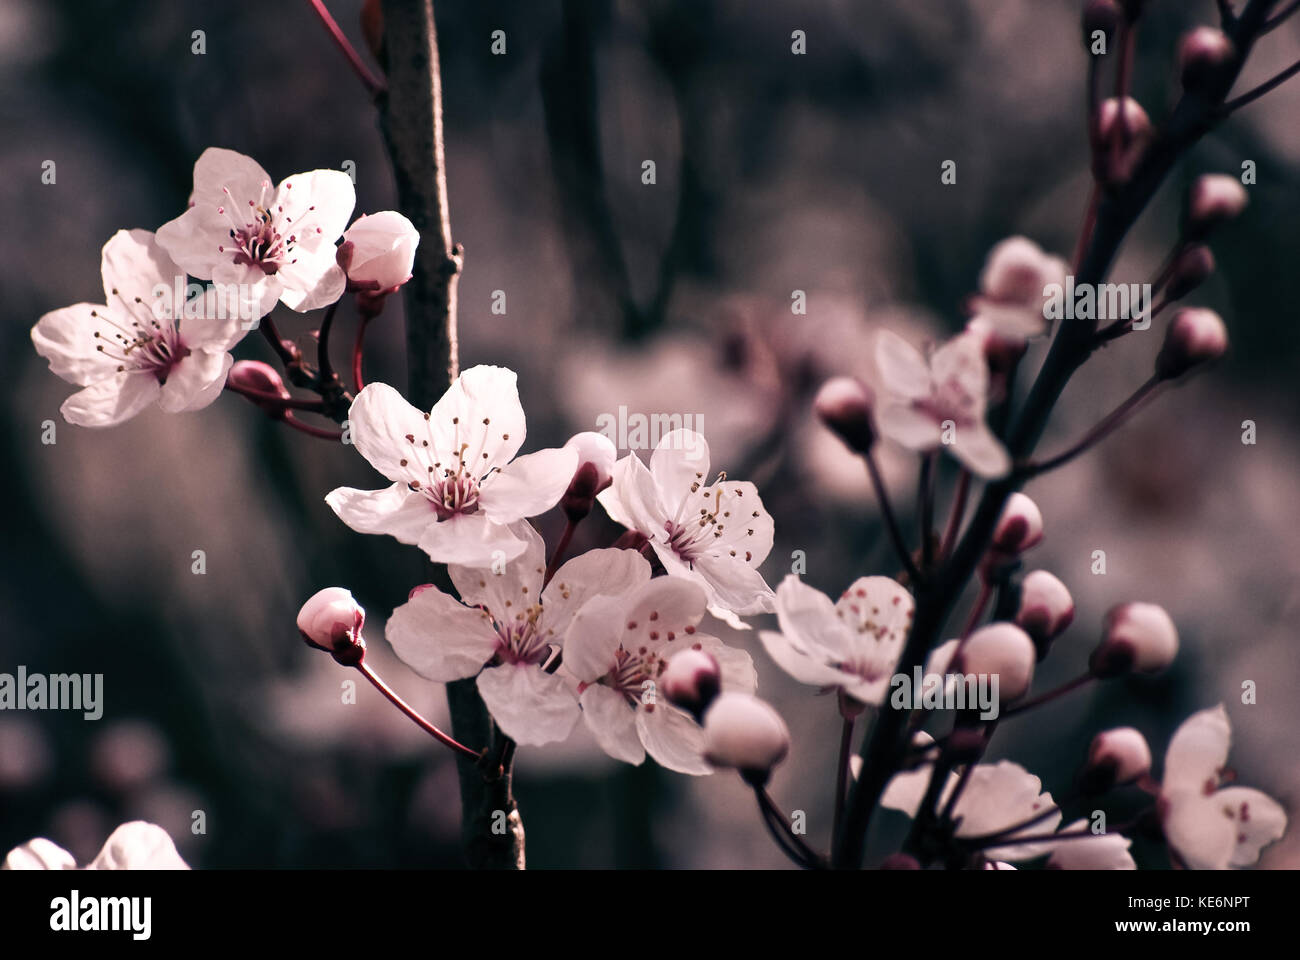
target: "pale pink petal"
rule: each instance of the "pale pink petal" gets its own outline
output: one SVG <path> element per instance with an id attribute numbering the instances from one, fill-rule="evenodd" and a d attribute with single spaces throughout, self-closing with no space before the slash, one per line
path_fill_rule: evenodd
<path id="1" fill-rule="evenodd" d="M 538 665 L 508 664 L 484 670 L 479 676 L 477 686 L 491 714 L 506 735 L 522 745 L 541 745 L 566 739 L 578 720 L 580 711 L 577 699 L 560 676 L 545 673 Z"/>
<path id="2" fill-rule="evenodd" d="M 1262 848 L 1282 837 L 1288 824 L 1285 809 L 1267 794 L 1253 788 L 1230 786 L 1217 791 L 1206 800 L 1218 806 L 1221 814 L 1235 824 L 1236 832 L 1234 849 L 1230 861 L 1231 867 L 1244 867 L 1252 865 L 1258 860 Z"/>
<path id="3" fill-rule="evenodd" d="M 503 367 L 479 365 L 462 372 L 431 411 L 431 425 L 438 444 L 439 453 L 458 453 L 476 476 L 484 476 L 491 468 L 503 466 L 515 457 L 526 436 L 526 419 L 519 399 L 515 372 Z"/>
<path id="4" fill-rule="evenodd" d="M 512 537 L 525 543 L 525 550 L 517 556 L 488 567 L 450 565 L 447 571 L 465 604 L 486 606 L 497 618 L 504 618 L 513 613 L 526 610 L 539 601 L 546 562 L 545 545 L 540 534 L 525 520 L 509 525 L 509 532 Z"/>
<path id="5" fill-rule="evenodd" d="M 954 443 L 948 447 L 952 454 L 975 474 L 986 479 L 996 479 L 1006 475 L 1012 466 L 1011 459 L 1005 447 L 983 422 L 954 427 Z"/>
<path id="6" fill-rule="evenodd" d="M 774 594 L 761 575 L 740 557 L 722 556 L 702 556 L 693 563 L 695 569 L 709 589 L 709 600 L 739 615 L 752 615 L 772 611 L 774 607 Z M 654 544 L 656 551 L 662 558 L 663 552 L 658 544 Z"/>
<path id="7" fill-rule="evenodd" d="M 613 520 L 630 530 L 638 531 L 648 537 L 662 535 L 665 512 L 660 502 L 658 488 L 650 472 L 635 455 L 630 454 L 615 463 L 612 485 L 597 495 L 597 499 Z"/>
<path id="8" fill-rule="evenodd" d="M 157 242 L 155 234 L 146 229 L 118 230 L 101 249 L 101 273 L 107 304 L 110 308 L 130 312 L 138 319 L 145 316 L 153 316 L 153 302 L 160 287 L 167 288 L 164 296 L 169 304 L 174 294 L 173 288 L 178 277 L 184 284 L 184 272 Z M 136 303 L 137 296 L 142 303 Z"/>
<path id="9" fill-rule="evenodd" d="M 650 563 L 635 550 L 605 548 L 592 550 L 569 560 L 559 567 L 543 594 L 546 627 L 558 636 L 563 636 L 576 612 L 591 598 L 599 595 L 620 596 L 630 593 L 651 579 Z"/>
<path id="10" fill-rule="evenodd" d="M 775 610 L 785 643 L 797 653 L 823 664 L 843 661 L 852 650 L 853 636 L 849 625 L 827 595 L 804 583 L 794 574 L 788 574 L 777 587 L 774 599 Z"/>
<path id="11" fill-rule="evenodd" d="M 706 486 L 710 464 L 709 448 L 704 436 L 694 431 L 680 429 L 669 432 L 661 438 L 651 456 L 650 471 L 665 503 L 670 505 L 678 503 L 690 493 L 693 485 Z"/>
<path id="12" fill-rule="evenodd" d="M 390 480 L 412 480 L 419 473 L 409 465 L 414 458 L 415 444 L 427 436 L 426 416 L 405 400 L 397 390 L 385 383 L 371 383 L 362 389 L 351 405 L 348 419 L 352 441 L 359 451 L 374 468 Z"/>
<path id="13" fill-rule="evenodd" d="M 100 852 L 86 868 L 92 870 L 123 870 L 136 869 L 159 870 L 188 870 L 188 866 L 178 853 L 171 838 L 161 827 L 140 821 L 134 821 L 119 826 L 109 837 Z"/>
<path id="14" fill-rule="evenodd" d="M 488 566 L 510 561 L 521 555 L 527 549 L 527 542 L 516 537 L 508 526 L 493 522 L 484 513 L 459 514 L 427 526 L 417 545 L 435 562 L 468 566 Z"/>
<path id="15" fill-rule="evenodd" d="M 495 522 L 508 523 L 543 513 L 557 504 L 572 481 L 578 465 L 577 454 L 573 449 L 551 448 L 517 458 L 484 480 L 479 497 L 479 505 Z"/>
<path id="16" fill-rule="evenodd" d="M 609 673 L 615 667 L 615 658 L 625 627 L 623 614 L 627 601 L 623 597 L 597 596 L 584 604 L 572 617 L 563 642 L 563 660 L 565 669 L 578 681 L 592 683 Z"/>
<path id="17" fill-rule="evenodd" d="M 0 865 L 0 870 L 61 870 L 76 869 L 75 858 L 67 851 L 45 838 L 36 838 L 11 850 Z"/>
<path id="18" fill-rule="evenodd" d="M 121 372 L 84 388 L 67 399 L 60 408 L 66 420 L 76 425 L 88 427 L 104 427 L 117 425 L 133 417 L 159 397 L 161 388 L 156 378 L 148 372 Z"/>
<path id="19" fill-rule="evenodd" d="M 790 676 L 802 683 L 818 687 L 839 686 L 851 680 L 850 676 L 828 665 L 826 661 L 814 657 L 804 650 L 794 645 L 791 634 L 778 633 L 771 631 L 760 631 L 758 635 L 769 656 Z"/>
<path id="20" fill-rule="evenodd" d="M 182 412 L 202 409 L 216 400 L 224 387 L 227 374 L 233 362 L 233 357 L 228 353 L 210 353 L 201 349 L 195 349 L 169 372 L 166 383 L 162 385 L 159 403 L 163 410 L 169 412 Z"/>
<path id="21" fill-rule="evenodd" d="M 498 647 L 498 636 L 489 616 L 483 611 L 466 606 L 434 587 L 422 590 L 394 610 L 386 625 L 385 636 L 400 658 L 423 677 L 441 683 L 475 676 L 494 655 Z"/>
<path id="22" fill-rule="evenodd" d="M 332 259 L 335 243 L 345 230 L 355 205 L 355 189 L 350 176 L 340 170 L 319 169 L 287 177 L 278 187 L 275 197 L 275 203 L 283 208 L 281 214 L 287 224 L 288 232 L 296 237 L 295 253 L 326 251 Z"/>
<path id="23" fill-rule="evenodd" d="M 904 399 L 918 399 L 929 395 L 931 391 L 931 380 L 929 367 L 921 353 L 903 338 L 889 330 L 881 330 L 877 341 L 875 355 L 878 369 L 886 389 Z"/>
<path id="24" fill-rule="evenodd" d="M 876 422 L 881 433 L 886 437 L 913 451 L 926 451 L 935 449 L 942 443 L 942 431 L 940 422 L 931 415 L 913 408 L 910 401 L 902 402 L 885 401 L 881 403 L 877 411 Z"/>
<path id="25" fill-rule="evenodd" d="M 314 253 L 303 251 L 297 254 L 294 261 L 281 267 L 276 276 L 284 286 L 279 299 L 292 310 L 303 312 L 319 309 L 339 301 L 346 288 L 346 275 L 335 261 L 333 247 Z"/>
<path id="26" fill-rule="evenodd" d="M 97 348 L 108 342 L 117 330 L 103 319 L 106 309 L 103 305 L 80 303 L 44 314 L 31 331 L 31 338 L 38 354 L 49 362 L 49 369 L 61 378 L 81 387 L 111 377 L 121 362 Z M 116 324 L 127 326 L 130 321 L 117 317 Z M 102 339 L 94 336 L 96 331 L 101 331 Z"/>
<path id="27" fill-rule="evenodd" d="M 636 711 L 636 725 L 638 734 L 647 752 L 661 766 L 680 773 L 694 775 L 706 775 L 713 772 L 713 768 L 703 759 L 704 739 L 703 731 L 688 714 L 663 701 L 659 701 L 653 707 L 641 706 Z"/>
<path id="28" fill-rule="evenodd" d="M 345 487 L 336 488 L 325 497 L 325 501 L 348 526 L 359 533 L 391 535 L 404 544 L 418 544 L 426 529 L 437 520 L 429 501 L 417 492 L 412 492 L 403 483 L 395 483 L 390 487 L 379 490 L 369 491 Z"/>
<path id="29" fill-rule="evenodd" d="M 1048 868 L 1068 870 L 1137 870 L 1136 864 L 1129 852 L 1131 840 L 1120 833 L 1103 833 L 1083 839 L 1070 839 L 1057 842 L 1052 848 Z M 1081 819 L 1063 828 L 1061 833 L 1076 833 L 1090 827 L 1088 819 Z"/>
<path id="30" fill-rule="evenodd" d="M 623 695 L 604 685 L 593 684 L 584 689 L 580 697 L 584 722 L 603 750 L 613 758 L 634 765 L 640 765 L 645 760 L 645 750 L 637 733 L 636 710 Z"/>
<path id="31" fill-rule="evenodd" d="M 1223 705 L 1200 711 L 1192 715 L 1175 732 L 1166 751 L 1162 787 L 1167 792 L 1183 791 L 1204 792 L 1207 784 L 1213 789 L 1218 786 L 1221 771 L 1226 767 L 1231 735 L 1229 720 Z"/>
<path id="32" fill-rule="evenodd" d="M 1162 825 L 1168 843 L 1187 867 L 1196 870 L 1223 870 L 1229 867 L 1238 850 L 1238 827 L 1236 821 L 1225 817 L 1217 804 L 1198 789 L 1180 789 L 1175 791 L 1162 793 L 1163 816 Z"/>

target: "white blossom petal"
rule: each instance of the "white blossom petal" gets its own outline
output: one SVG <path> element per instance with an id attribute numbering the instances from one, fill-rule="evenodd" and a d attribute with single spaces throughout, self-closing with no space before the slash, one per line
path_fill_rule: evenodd
<path id="1" fill-rule="evenodd" d="M 637 733 L 636 711 L 623 695 L 604 685 L 592 684 L 585 688 L 580 696 L 584 722 L 604 751 L 615 759 L 634 765 L 639 765 L 645 760 L 645 750 Z"/>
<path id="2" fill-rule="evenodd" d="M 477 687 L 493 717 L 506 735 L 522 745 L 540 745 L 566 739 L 578 720 L 580 711 L 578 701 L 562 677 L 544 672 L 538 665 L 506 664 L 485 670 L 478 676 Z"/>
<path id="3" fill-rule="evenodd" d="M 489 616 L 483 611 L 466 606 L 434 587 L 428 587 L 394 610 L 386 625 L 385 636 L 399 657 L 422 677 L 440 682 L 447 682 L 475 676 L 494 655 L 499 645 L 498 636 Z"/>
<path id="4" fill-rule="evenodd" d="M 519 457 L 497 471 L 483 482 L 479 499 L 480 506 L 495 522 L 508 523 L 543 513 L 558 503 L 572 481 L 578 466 L 577 455 L 573 449 L 550 448 Z"/>
<path id="5" fill-rule="evenodd" d="M 404 544 L 418 544 L 427 528 L 437 520 L 428 500 L 420 493 L 411 491 L 402 483 L 398 482 L 387 488 L 371 491 L 345 487 L 336 488 L 325 497 L 327 503 L 345 524 L 359 533 L 391 535 Z"/>

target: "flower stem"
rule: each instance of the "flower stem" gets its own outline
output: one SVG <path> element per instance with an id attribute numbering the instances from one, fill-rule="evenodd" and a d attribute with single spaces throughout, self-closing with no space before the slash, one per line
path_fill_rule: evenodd
<path id="1" fill-rule="evenodd" d="M 225 389 L 246 397 L 256 402 L 270 404 L 285 410 L 293 409 L 320 413 L 323 409 L 323 404 L 320 399 L 310 400 L 287 397 L 232 383 L 228 380 L 225 385 Z"/>
<path id="2" fill-rule="evenodd" d="M 913 580 L 920 580 L 921 574 L 907 547 L 876 461 L 872 453 L 869 449 L 863 455 L 885 525 L 897 554 L 908 574 Z"/>
<path id="3" fill-rule="evenodd" d="M 1056 699 L 1084 685 L 1095 677 L 1089 670 L 1063 684 L 1038 696 L 1022 702 L 1002 712 L 1000 717 L 1007 718 L 1019 714 Z"/>
<path id="4" fill-rule="evenodd" d="M 1061 453 L 1042 462 L 1027 464 L 1018 471 L 1025 477 L 1035 476 L 1059 467 L 1087 451 L 1111 433 L 1140 408 L 1143 404 L 1163 382 L 1158 376 L 1153 375 L 1113 411 L 1097 424 L 1076 443 Z"/>
<path id="5" fill-rule="evenodd" d="M 841 827 L 846 799 L 852 749 L 852 743 L 855 721 L 853 717 L 845 716 L 842 720 L 842 727 L 836 779 L 832 834 L 833 838 L 838 837 Z"/>
<path id="6" fill-rule="evenodd" d="M 407 703 L 380 678 L 364 660 L 356 665 L 356 669 L 382 694 L 413 722 L 440 743 L 476 761 L 480 759 L 480 754 L 465 746 L 446 734 L 426 719 Z"/>
<path id="7" fill-rule="evenodd" d="M 362 373 L 363 365 L 364 341 L 369 319 L 366 315 L 362 314 L 359 320 L 351 358 L 352 374 L 354 385 L 354 390 L 358 393 L 364 388 L 365 384 Z"/>
<path id="8" fill-rule="evenodd" d="M 543 588 L 548 585 L 562 562 L 568 549 L 577 524 L 573 519 L 566 519 L 566 525 L 546 568 L 543 583 Z"/>
<path id="9" fill-rule="evenodd" d="M 942 538 L 938 556 L 941 562 L 947 558 L 956 540 L 967 505 L 972 478 L 970 471 L 963 468 L 959 475 L 956 489 L 944 533 Z"/>
<path id="10" fill-rule="evenodd" d="M 326 7 L 323 0 L 308 0 L 333 40 L 348 61 L 351 67 L 372 97 L 385 89 L 384 83 L 371 72 L 351 43 L 344 34 Z"/>
<path id="11" fill-rule="evenodd" d="M 342 431 L 315 427 L 300 420 L 290 411 L 285 410 L 282 421 L 291 427 L 309 435 L 325 440 L 338 441 L 342 440 Z"/>
<path id="12" fill-rule="evenodd" d="M 807 845 L 793 830 L 787 818 L 774 801 L 763 786 L 754 783 L 753 787 L 763 821 L 778 846 L 798 865 L 806 869 L 823 869 L 825 865 L 824 859 Z"/>
<path id="13" fill-rule="evenodd" d="M 328 345 L 333 323 L 337 309 L 338 300 L 329 305 L 325 312 L 318 334 L 318 369 L 322 383 L 330 382 L 336 379 L 329 355 Z"/>

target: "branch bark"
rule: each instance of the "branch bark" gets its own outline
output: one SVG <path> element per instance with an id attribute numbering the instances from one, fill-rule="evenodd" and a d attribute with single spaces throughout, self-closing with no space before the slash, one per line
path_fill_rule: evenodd
<path id="1" fill-rule="evenodd" d="M 462 263 L 462 249 L 452 240 L 447 193 L 442 122 L 442 92 L 436 30 L 432 0 L 383 0 L 384 45 L 389 87 L 377 97 L 381 126 L 394 171 L 400 208 L 421 235 L 411 279 L 403 288 L 407 321 L 408 397 L 415 406 L 428 410 L 459 373 L 457 334 L 457 282 Z M 513 795 L 511 770 L 486 771 L 480 763 L 457 757 L 462 814 L 462 842 L 470 867 L 486 869 L 522 869 L 524 865 L 524 831 Z M 493 725 L 472 678 L 447 685 L 453 735 L 461 742 L 494 756 Z M 444 566 L 431 569 L 429 578 L 449 593 L 451 588 Z"/>

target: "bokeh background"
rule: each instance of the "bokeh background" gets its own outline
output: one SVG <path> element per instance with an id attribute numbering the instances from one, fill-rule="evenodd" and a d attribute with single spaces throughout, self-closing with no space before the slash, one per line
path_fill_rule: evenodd
<path id="1" fill-rule="evenodd" d="M 916 341 L 956 331 L 990 245 L 1016 232 L 1068 257 L 1089 186 L 1082 111 L 1084 62 L 1074 0 L 568 2 L 439 3 L 452 226 L 467 252 L 460 299 L 461 361 L 516 368 L 530 425 L 525 451 L 558 444 L 616 410 L 701 416 L 717 468 L 758 481 L 778 532 L 764 572 L 774 586 L 804 550 L 808 581 L 835 595 L 860 574 L 894 572 L 861 468 L 807 413 L 813 389 L 832 372 L 872 377 L 872 335 L 886 325 Z M 142 817 L 166 826 L 191 864 L 206 867 L 459 866 L 453 762 L 367 688 L 343 705 L 344 670 L 300 643 L 293 624 L 300 602 L 323 585 L 346 584 L 367 608 L 372 658 L 401 693 L 445 723 L 445 694 L 396 661 L 382 639 L 384 619 L 420 576 L 415 548 L 349 531 L 321 500 L 336 485 L 374 486 L 377 477 L 356 452 L 279 428 L 235 396 L 183 417 L 151 410 L 120 428 L 93 432 L 62 423 L 56 410 L 70 391 L 33 352 L 27 331 L 46 310 L 100 297 L 99 247 L 119 227 L 155 228 L 184 209 L 194 160 L 210 144 L 250 153 L 274 176 L 355 162 L 359 214 L 394 206 L 394 188 L 370 103 L 305 3 L 6 0 L 0 7 L 0 207 L 3 211 L 0 442 L 4 510 L 0 587 L 0 671 L 104 673 L 106 712 L 96 723 L 68 713 L 0 713 L 0 850 L 42 834 L 89 858 L 117 822 Z M 1293 811 L 1300 792 L 1297 620 L 1300 615 L 1300 416 L 1294 280 L 1300 241 L 1300 81 L 1293 81 L 1212 133 L 1178 171 L 1126 244 L 1114 280 L 1146 281 L 1174 239 L 1182 190 L 1196 173 L 1258 167 L 1249 210 L 1214 239 L 1219 271 L 1192 301 L 1219 309 L 1232 331 L 1232 353 L 1212 371 L 1171 392 L 1101 450 L 1030 487 L 1045 513 L 1048 537 L 1029 562 L 1055 571 L 1075 593 L 1079 617 L 1039 673 L 1044 688 L 1081 670 L 1109 605 L 1138 598 L 1165 604 L 1180 627 L 1184 653 L 1166 676 L 1093 687 L 998 730 L 991 757 L 1012 757 L 1064 793 L 1093 733 L 1107 725 L 1138 724 L 1160 756 L 1171 732 L 1192 710 L 1227 702 L 1241 782 L 1269 790 Z M 748 791 L 733 777 L 688 778 L 608 760 L 581 727 L 565 745 L 520 752 L 517 787 L 533 867 L 774 867 L 786 864 L 762 831 Z M 833 701 L 779 674 L 753 638 L 717 627 L 755 655 L 762 693 L 789 721 L 795 748 L 772 785 L 781 805 L 806 811 L 812 840 L 825 842 L 838 723 Z M 1045 443 L 1059 449 L 1148 375 L 1160 323 L 1101 352 L 1068 389 Z M 1153 1 L 1141 29 L 1135 93 L 1157 122 L 1176 98 L 1175 43 L 1191 24 L 1212 21 L 1214 3 Z M 401 309 L 394 304 L 370 334 L 369 377 L 404 385 Z M 1300 57 L 1300 18 L 1261 43 L 1242 85 L 1260 80 Z M 916 463 L 892 451 L 885 466 L 899 504 L 910 514 Z M 877 818 L 872 856 L 894 850 L 906 819 L 890 812 Z M 1264 866 L 1300 866 L 1300 830 L 1264 855 Z M 580 529 L 579 546 L 607 545 L 618 531 L 601 515 Z M 330 3 L 359 47 L 357 0 Z M 305 340 L 314 322 L 279 307 L 279 326 Z M 272 360 L 263 340 L 249 336 L 235 355 Z M 1142 866 L 1168 866 L 1158 846 L 1138 843 Z M 1137 793 L 1108 806 L 1118 820 L 1137 809 Z M 942 161 L 957 161 L 957 184 L 940 185 Z M 490 54 L 491 31 L 506 31 L 507 54 Z M 791 314 L 793 290 L 807 292 L 807 315 Z M 791 54 L 794 29 L 807 32 L 807 55 Z M 1258 704 L 1241 704 L 1242 681 L 1258 685 Z M 58 420 L 56 444 L 40 442 L 45 420 Z M 1258 443 L 1241 444 L 1245 419 L 1257 423 Z M 44 160 L 57 162 L 57 183 L 41 184 Z M 641 183 L 642 161 L 655 160 L 657 183 Z M 1090 573 L 1096 549 L 1107 553 L 1106 575 Z M 490 312 L 494 290 L 506 292 L 506 315 Z M 194 810 L 205 811 L 207 834 L 190 832 Z M 190 572 L 195 549 L 206 551 L 206 574 Z M 192 31 L 204 30 L 206 54 L 192 54 Z M 343 343 L 356 314 L 340 309 Z"/>

